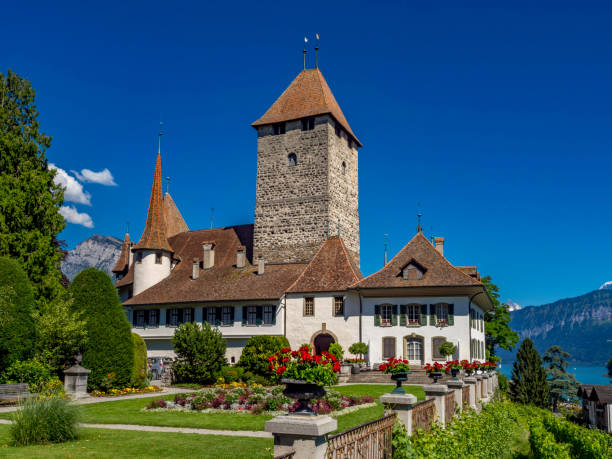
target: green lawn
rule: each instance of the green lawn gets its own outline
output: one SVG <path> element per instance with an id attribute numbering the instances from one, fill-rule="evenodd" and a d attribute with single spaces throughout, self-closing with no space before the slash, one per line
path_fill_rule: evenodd
<path id="1" fill-rule="evenodd" d="M 22 447 L 9 447 L 9 426 L 0 425 L 0 457 L 17 458 L 80 458 L 84 457 L 107 458 L 132 457 L 145 458 L 187 457 L 194 458 L 268 458 L 272 456 L 273 443 L 271 439 L 262 439 L 242 437 L 210 436 L 191 434 L 143 432 L 97 429 L 82 429 L 81 437 L 78 441 L 60 444 Z"/>
<path id="2" fill-rule="evenodd" d="M 337 386 L 332 388 L 343 394 L 357 396 L 369 395 L 373 397 L 377 400 L 382 394 L 389 393 L 394 389 L 395 385 L 381 384 L 374 385 L 356 384 L 354 385 Z M 425 394 L 420 386 L 410 386 L 404 385 L 403 387 L 407 394 L 411 394 L 416 396 L 418 400 L 425 400 Z"/>

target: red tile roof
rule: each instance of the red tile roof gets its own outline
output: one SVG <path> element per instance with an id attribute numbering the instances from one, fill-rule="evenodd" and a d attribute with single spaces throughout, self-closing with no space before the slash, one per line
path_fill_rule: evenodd
<path id="1" fill-rule="evenodd" d="M 128 266 L 131 247 L 130 237 L 128 233 L 126 233 L 124 239 L 122 246 L 121 252 L 116 264 L 112 270 L 112 272 L 116 273 L 120 273 L 126 270 Z"/>
<path id="2" fill-rule="evenodd" d="M 340 237 L 332 237 L 324 242 L 300 276 L 287 291 L 288 293 L 309 292 L 325 292 L 346 290 L 349 286 L 363 278 L 361 272 L 354 267 L 343 241 Z"/>
<path id="3" fill-rule="evenodd" d="M 366 288 L 411 287 L 476 286 L 482 286 L 482 283 L 451 265 L 436 249 L 420 231 L 412 239 L 390 262 L 377 272 L 354 284 L 353 287 Z M 425 269 L 422 279 L 407 280 L 403 279 L 402 271 L 411 261 Z"/>
<path id="4" fill-rule="evenodd" d="M 168 241 L 166 233 L 166 223 L 164 217 L 162 189 L 161 156 L 158 152 L 156 163 L 148 213 L 145 228 L 139 242 L 133 249 L 135 250 L 142 249 L 163 250 L 173 252 L 172 248 Z"/>
<path id="5" fill-rule="evenodd" d="M 278 299 L 283 295 L 288 287 L 292 285 L 305 268 L 307 264 L 267 264 L 263 274 L 257 275 L 257 268 L 248 261 L 245 268 L 235 268 L 238 247 L 247 246 L 247 260 L 252 260 L 253 224 L 224 228 L 184 232 L 170 238 L 170 242 L 176 251 L 175 255 L 183 260 L 172 271 L 168 277 L 125 302 L 127 306 L 155 304 L 212 301 L 251 300 Z M 198 279 L 192 279 L 192 259 L 197 258 L 202 259 L 203 250 L 202 242 L 214 242 L 215 257 L 213 269 L 200 269 Z"/>
<path id="6" fill-rule="evenodd" d="M 166 233 L 168 238 L 169 238 L 179 233 L 189 231 L 189 229 L 181 214 L 168 191 L 163 198 L 163 212 L 166 225 Z"/>
<path id="7" fill-rule="evenodd" d="M 361 147 L 361 144 L 353 132 L 322 74 L 318 68 L 302 71 L 261 118 L 252 123 L 254 127 L 299 119 L 311 116 L 326 114 L 331 114 L 353 138 Z"/>

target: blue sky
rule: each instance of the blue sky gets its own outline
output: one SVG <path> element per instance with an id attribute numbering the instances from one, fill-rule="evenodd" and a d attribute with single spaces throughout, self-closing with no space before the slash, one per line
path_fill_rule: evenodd
<path id="1" fill-rule="evenodd" d="M 191 229 L 208 228 L 213 206 L 215 226 L 252 222 L 255 195 L 256 135 L 250 124 L 269 107 L 301 69 L 303 36 L 321 35 L 320 67 L 353 129 L 364 145 L 360 152 L 360 198 L 362 270 L 366 275 L 382 267 L 384 233 L 388 233 L 391 256 L 414 235 L 417 210 L 422 210 L 425 234 L 446 237 L 445 254 L 456 265 L 477 265 L 482 274 L 491 274 L 502 290 L 502 299 L 530 305 L 585 293 L 612 279 L 612 261 L 610 204 L 612 73 L 612 10 L 609 4 L 554 2 L 508 2 L 508 6 L 491 7 L 488 1 L 458 8 L 451 1 L 432 4 L 356 2 L 145 2 L 14 2 L 4 5 L 0 41 L 0 73 L 9 68 L 30 79 L 37 92 L 42 129 L 54 137 L 48 160 L 71 175 L 109 170 L 117 186 L 106 186 L 79 178 L 83 193 L 70 204 L 77 213 L 90 215 L 93 228 L 71 223 L 61 235 L 70 247 L 94 233 L 122 237 L 129 219 L 132 238 L 139 238 L 145 220 L 156 152 L 159 121 L 164 120 L 163 175 L 171 177 L 171 193 Z"/>

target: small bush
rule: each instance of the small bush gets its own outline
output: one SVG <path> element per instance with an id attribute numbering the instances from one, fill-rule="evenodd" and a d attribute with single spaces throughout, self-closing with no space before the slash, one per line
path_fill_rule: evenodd
<path id="1" fill-rule="evenodd" d="M 37 360 L 31 359 L 33 360 L 21 361 L 15 361 L 3 374 L 2 382 L 9 383 L 27 383 L 31 392 L 37 392 L 37 389 L 49 381 L 51 377 L 49 369 Z"/>
<path id="2" fill-rule="evenodd" d="M 250 338 L 244 348 L 237 366 L 256 375 L 271 378 L 275 377 L 269 372 L 269 364 L 267 357 L 280 351 L 281 349 L 290 347 L 287 338 L 282 336 L 277 336 L 261 335 Z"/>
<path id="3" fill-rule="evenodd" d="M 10 428 L 10 434 L 13 444 L 17 446 L 24 446 L 37 444 L 58 443 L 74 440 L 78 437 L 77 424 L 79 411 L 76 405 L 71 404 L 68 400 L 56 397 L 48 398 L 30 398 L 22 403 L 13 418 L 14 422 Z"/>
<path id="4" fill-rule="evenodd" d="M 331 343 L 329 347 L 329 348 L 328 352 L 338 359 L 341 363 L 344 357 L 344 351 L 341 345 L 337 343 Z"/>
<path id="5" fill-rule="evenodd" d="M 135 333 L 132 333 L 132 338 L 134 346 L 134 362 L 132 370 L 131 383 L 132 387 L 138 388 L 142 388 L 147 386 L 149 382 L 147 375 L 147 350 L 145 342 L 141 336 Z"/>
<path id="6" fill-rule="evenodd" d="M 227 366 L 222 369 L 220 378 L 224 378 L 223 379 L 225 383 L 239 382 L 244 381 L 245 372 L 244 372 L 243 368 L 235 366 L 231 367 Z"/>
<path id="7" fill-rule="evenodd" d="M 349 352 L 354 355 L 357 355 L 362 356 L 368 353 L 368 345 L 364 343 L 360 342 L 352 344 L 349 348 Z"/>

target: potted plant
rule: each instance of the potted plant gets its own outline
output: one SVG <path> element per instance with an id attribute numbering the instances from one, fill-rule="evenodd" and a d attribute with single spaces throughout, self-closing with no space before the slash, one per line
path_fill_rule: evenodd
<path id="1" fill-rule="evenodd" d="M 494 372 L 496 370 L 497 366 L 498 365 L 494 362 L 486 362 L 487 367 L 487 371 L 490 373 Z"/>
<path id="2" fill-rule="evenodd" d="M 365 361 L 364 357 L 368 352 L 368 345 L 361 342 L 352 344 L 349 348 L 349 351 L 351 354 L 359 356 L 359 362 L 353 365 L 353 369 L 352 370 L 353 374 L 359 373 L 361 367 L 365 365 Z"/>
<path id="3" fill-rule="evenodd" d="M 410 372 L 409 360 L 396 359 L 394 358 L 388 358 L 386 363 L 380 365 L 379 370 L 391 375 L 391 379 L 396 380 L 396 388 L 390 393 L 397 394 L 405 394 L 405 391 L 402 387 L 402 383 L 407 380 L 407 376 Z"/>
<path id="4" fill-rule="evenodd" d="M 340 365 L 336 357 L 326 351 L 319 355 L 312 355 L 308 346 L 302 346 L 299 350 L 295 351 L 285 348 L 267 358 L 269 363 L 269 370 L 282 377 L 281 382 L 286 385 L 283 394 L 288 397 L 298 399 L 298 405 L 293 414 L 304 415 L 316 415 L 310 406 L 311 399 L 324 396 L 326 393 L 323 386 L 336 384 L 337 380 L 336 372 L 340 371 Z"/>
<path id="5" fill-rule="evenodd" d="M 468 377 L 472 375 L 474 373 L 474 369 L 471 363 L 467 360 L 462 360 L 461 359 L 460 364 L 463 370 Z"/>
<path id="6" fill-rule="evenodd" d="M 432 364 L 427 363 L 424 368 L 429 377 L 430 377 L 434 380 L 434 384 L 438 384 L 438 380 L 443 377 L 442 372 L 445 367 L 441 363 L 437 362 L 435 362 Z"/>
<path id="7" fill-rule="evenodd" d="M 440 345 L 439 350 L 440 355 L 443 355 L 448 361 L 448 357 L 453 355 L 456 351 L 457 350 L 456 346 L 451 343 L 451 342 L 446 341 Z"/>
<path id="8" fill-rule="evenodd" d="M 458 380 L 457 376 L 462 368 L 462 364 L 458 361 L 456 360 L 452 360 L 454 361 L 448 361 L 445 366 L 445 371 L 447 374 L 451 373 L 451 380 L 457 381 Z"/>

